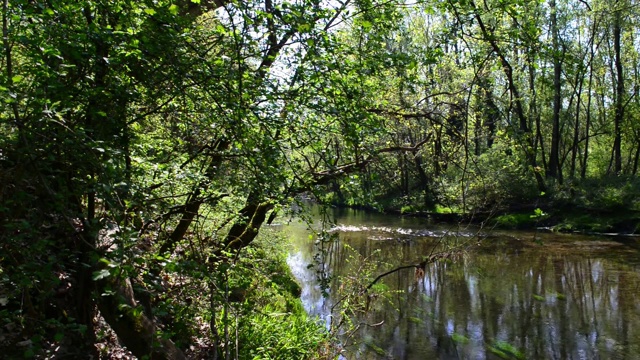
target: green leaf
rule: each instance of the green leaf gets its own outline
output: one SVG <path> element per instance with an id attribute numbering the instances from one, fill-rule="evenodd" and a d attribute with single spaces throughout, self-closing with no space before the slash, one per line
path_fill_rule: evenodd
<path id="1" fill-rule="evenodd" d="M 13 84 L 18 83 L 22 81 L 24 77 L 20 75 L 16 75 L 12 77 L 12 82 L 15 83 Z"/>
<path id="2" fill-rule="evenodd" d="M 110 273 L 107 269 L 103 269 L 98 271 L 93 272 L 92 277 L 93 280 L 95 281 L 103 279 L 108 277 L 109 275 L 110 277 Z"/>
<path id="3" fill-rule="evenodd" d="M 201 0 L 191 0 L 192 3 L 199 4 L 201 3 Z"/>
<path id="4" fill-rule="evenodd" d="M 154 9 L 148 8 L 144 10 L 147 14 L 152 16 L 156 14 L 156 11 Z"/>
<path id="5" fill-rule="evenodd" d="M 361 23 L 362 27 L 366 30 L 370 29 L 373 25 L 370 21 L 363 20 Z"/>
<path id="6" fill-rule="evenodd" d="M 177 5 L 173 4 L 171 5 L 170 5 L 168 9 L 171 14 L 173 15 L 177 15 L 179 9 Z"/>
<path id="7" fill-rule="evenodd" d="M 470 342 L 469 338 L 464 335 L 456 333 L 455 333 L 451 335 L 453 342 L 460 344 L 466 344 Z"/>
<path id="8" fill-rule="evenodd" d="M 298 27 L 298 32 L 303 33 L 310 32 L 312 28 L 310 24 L 299 24 Z"/>

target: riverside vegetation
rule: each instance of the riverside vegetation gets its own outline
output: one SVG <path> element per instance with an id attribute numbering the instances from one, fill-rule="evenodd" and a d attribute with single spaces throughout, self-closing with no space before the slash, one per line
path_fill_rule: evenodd
<path id="1" fill-rule="evenodd" d="M 563 228 L 635 232 L 637 224 L 640 147 L 639 48 L 636 31 L 640 17 L 638 5 L 630 0 L 573 2 L 561 0 L 414 1 L 347 0 L 343 1 L 119 0 L 74 1 L 2 0 L 0 66 L 0 256 L 0 349 L 9 357 L 110 357 L 120 343 L 137 358 L 178 359 L 189 357 L 234 358 L 318 358 L 334 356 L 339 349 L 335 341 L 304 314 L 295 296 L 298 290 L 285 268 L 283 247 L 277 234 L 258 234 L 302 194 L 313 196 L 320 202 L 409 212 L 450 213 L 472 219 L 504 216 L 497 221 L 518 224 L 527 219 L 564 223 Z"/>

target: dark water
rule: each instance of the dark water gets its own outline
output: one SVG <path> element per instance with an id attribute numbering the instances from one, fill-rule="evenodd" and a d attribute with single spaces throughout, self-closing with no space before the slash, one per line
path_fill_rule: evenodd
<path id="1" fill-rule="evenodd" d="M 367 314 L 357 320 L 363 324 L 383 324 L 376 326 L 361 325 L 355 335 L 343 341 L 347 345 L 344 359 L 640 359 L 640 238 L 607 238 L 527 232 L 505 232 L 483 231 L 479 237 L 477 229 L 444 228 L 428 224 L 427 220 L 370 214 L 349 210 L 340 210 L 331 214 L 338 240 L 327 245 L 323 264 L 308 268 L 317 252 L 306 225 L 293 223 L 285 228 L 295 243 L 288 262 L 303 286 L 302 300 L 307 310 L 330 324 L 331 309 L 344 289 L 345 279 L 360 271 L 361 258 L 368 257 L 369 273 L 376 275 L 399 266 L 415 263 L 443 246 L 463 246 L 466 251 L 452 259 L 429 264 L 423 277 L 413 269 L 402 270 L 384 278 L 383 282 L 391 292 L 387 300 L 378 300 Z M 315 272 L 323 267 L 332 277 L 328 297 L 323 297 Z"/>

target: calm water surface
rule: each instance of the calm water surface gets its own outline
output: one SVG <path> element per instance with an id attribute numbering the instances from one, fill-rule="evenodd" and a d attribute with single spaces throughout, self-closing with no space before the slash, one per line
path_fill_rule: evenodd
<path id="1" fill-rule="evenodd" d="M 607 238 L 527 232 L 510 232 L 484 231 L 479 238 L 475 229 L 449 229 L 428 224 L 426 220 L 365 213 L 351 210 L 336 210 L 331 215 L 338 240 L 326 246 L 328 250 L 322 264 L 308 269 L 318 251 L 308 236 L 314 233 L 301 223 L 292 223 L 285 228 L 295 244 L 289 258 L 289 264 L 303 286 L 302 299 L 307 311 L 328 321 L 340 284 L 340 277 L 354 272 L 357 264 L 349 260 L 355 253 L 376 260 L 378 273 L 400 266 L 415 263 L 443 241 L 469 245 L 468 250 L 454 261 L 441 261 L 428 265 L 424 277 L 417 276 L 414 269 L 402 270 L 383 279 L 391 290 L 400 290 L 386 302 L 380 301 L 363 322 L 383 324 L 379 326 L 363 326 L 345 354 L 346 359 L 493 359 L 513 358 L 534 359 L 640 359 L 640 240 L 635 238 Z M 323 297 L 317 278 L 318 266 L 333 276 L 328 297 Z"/>

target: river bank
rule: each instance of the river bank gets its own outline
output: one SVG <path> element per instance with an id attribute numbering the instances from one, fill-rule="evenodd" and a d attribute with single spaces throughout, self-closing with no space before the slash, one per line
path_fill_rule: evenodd
<path id="1" fill-rule="evenodd" d="M 395 207 L 376 207 L 365 205 L 359 205 L 351 206 L 339 204 L 332 205 L 339 208 L 346 208 L 384 214 L 390 214 L 398 216 L 424 218 L 435 224 L 454 224 L 465 223 L 485 227 L 508 230 L 543 230 L 566 233 L 578 233 L 594 235 L 636 235 L 640 233 L 640 211 L 624 209 L 606 209 L 584 208 L 568 205 L 560 205 L 548 202 L 543 204 L 516 204 L 490 210 L 469 211 L 465 213 L 453 211 L 448 208 L 441 208 L 437 211 L 431 211 L 415 210 L 410 207 L 399 208 Z"/>

